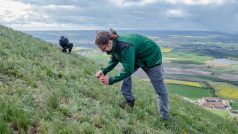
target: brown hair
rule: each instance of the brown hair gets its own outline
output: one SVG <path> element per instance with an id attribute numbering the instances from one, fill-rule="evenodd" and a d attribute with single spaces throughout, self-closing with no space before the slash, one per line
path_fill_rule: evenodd
<path id="1" fill-rule="evenodd" d="M 118 38 L 120 36 L 118 36 L 116 31 L 112 29 L 110 29 L 108 33 L 108 31 L 97 32 L 97 35 L 95 40 L 95 44 L 98 45 L 107 45 L 109 40 L 113 40 Z"/>

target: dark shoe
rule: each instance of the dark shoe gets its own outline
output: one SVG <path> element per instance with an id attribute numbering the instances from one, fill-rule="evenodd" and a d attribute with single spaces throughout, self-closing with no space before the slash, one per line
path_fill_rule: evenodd
<path id="1" fill-rule="evenodd" d="M 65 48 L 63 48 L 62 51 L 64 53 L 66 53 L 67 52 Z"/>
<path id="2" fill-rule="evenodd" d="M 134 99 L 130 101 L 126 100 L 118 105 L 120 106 L 120 107 L 124 109 L 127 105 L 131 107 L 132 109 L 134 106 L 135 99 Z"/>

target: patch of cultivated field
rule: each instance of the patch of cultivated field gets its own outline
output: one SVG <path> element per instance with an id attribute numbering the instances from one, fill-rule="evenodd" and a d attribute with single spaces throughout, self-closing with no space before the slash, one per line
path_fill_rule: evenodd
<path id="1" fill-rule="evenodd" d="M 234 99 L 238 100 L 238 86 L 237 86 L 230 84 L 222 82 L 209 82 L 209 83 L 215 90 L 216 95 L 223 98 L 227 98 Z"/>
<path id="2" fill-rule="evenodd" d="M 188 86 L 199 87 L 205 87 L 205 85 L 199 82 L 186 81 L 180 80 L 167 79 L 166 78 L 165 83 L 172 84 L 184 85 Z"/>
<path id="3" fill-rule="evenodd" d="M 201 87 L 188 86 L 184 85 L 170 84 L 166 84 L 167 88 L 170 93 L 173 93 L 187 98 L 198 99 L 204 97 L 209 97 L 213 96 L 212 94 L 212 90 L 207 88 Z"/>
<path id="4" fill-rule="evenodd" d="M 163 57 L 163 60 L 178 60 L 175 58 L 167 57 Z"/>
<path id="5" fill-rule="evenodd" d="M 238 101 L 235 101 L 231 102 L 232 109 L 237 110 L 238 110 Z"/>
<path id="6" fill-rule="evenodd" d="M 170 48 L 161 48 L 161 52 L 163 52 L 167 53 L 172 51 L 174 49 Z"/>
<path id="7" fill-rule="evenodd" d="M 206 75 L 211 75 L 211 72 L 209 71 L 204 70 L 195 68 L 194 70 L 193 68 L 187 69 L 183 68 L 179 66 L 175 66 L 167 65 L 165 66 L 164 67 L 165 73 L 168 74 L 174 75 L 174 74 L 189 75 L 203 75 L 208 76 Z"/>
<path id="8" fill-rule="evenodd" d="M 195 82 L 186 81 L 178 80 L 169 79 L 165 79 L 165 81 L 167 88 L 170 93 L 172 93 L 188 98 L 196 99 L 204 97 L 209 97 L 213 96 L 213 90 L 206 87 L 203 83 Z M 142 79 L 145 81 L 149 81 L 149 79 Z"/>
<path id="9" fill-rule="evenodd" d="M 206 63 L 209 65 L 219 67 L 228 67 L 232 65 L 238 65 L 238 61 L 234 60 L 226 59 L 214 59 L 212 60 L 208 60 Z"/>

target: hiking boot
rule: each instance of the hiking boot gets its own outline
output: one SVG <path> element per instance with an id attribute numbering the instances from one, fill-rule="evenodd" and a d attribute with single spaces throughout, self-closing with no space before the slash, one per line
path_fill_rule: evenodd
<path id="1" fill-rule="evenodd" d="M 120 107 L 124 109 L 126 106 L 130 106 L 132 109 L 134 106 L 135 99 L 131 100 L 130 102 L 130 100 L 126 100 L 118 105 L 120 106 Z"/>

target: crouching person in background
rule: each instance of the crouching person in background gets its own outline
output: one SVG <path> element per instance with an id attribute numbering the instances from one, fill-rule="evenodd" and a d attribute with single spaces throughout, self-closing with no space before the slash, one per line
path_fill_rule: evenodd
<path id="1" fill-rule="evenodd" d="M 73 43 L 69 43 L 69 41 L 66 37 L 62 36 L 61 35 L 59 42 L 59 44 L 62 48 L 62 52 L 67 53 L 71 53 L 73 47 Z"/>
<path id="2" fill-rule="evenodd" d="M 133 107 L 135 102 L 135 98 L 132 93 L 132 85 L 131 76 L 138 68 L 142 68 L 143 70 L 148 76 L 158 96 L 158 112 L 160 113 L 161 119 L 165 120 L 169 119 L 168 102 L 168 92 L 165 85 L 163 76 L 164 72 L 162 64 L 162 56 L 160 48 L 154 41 L 144 36 L 136 34 L 118 35 L 115 30 L 110 30 L 110 32 L 105 31 L 97 33 L 95 43 L 99 49 L 108 54 L 112 56 L 106 67 L 101 69 L 100 71 L 96 72 L 96 75 L 104 85 L 111 85 L 117 82 L 122 81 L 121 92 L 125 99 L 126 100 L 119 105 L 123 108 L 127 106 Z M 109 78 L 106 74 L 112 70 L 119 62 L 123 65 L 123 69 L 118 75 Z"/>

